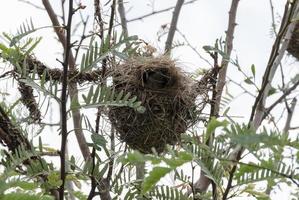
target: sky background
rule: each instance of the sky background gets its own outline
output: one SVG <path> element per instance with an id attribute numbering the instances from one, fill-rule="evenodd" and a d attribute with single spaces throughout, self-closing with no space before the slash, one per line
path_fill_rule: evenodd
<path id="1" fill-rule="evenodd" d="M 237 26 L 235 32 L 233 53 L 232 58 L 238 57 L 239 62 L 246 73 L 250 75 L 250 67 L 253 63 L 256 67 L 256 82 L 259 87 L 261 79 L 268 60 L 273 42 L 275 38 L 273 34 L 271 14 L 269 0 L 241 0 L 239 6 L 237 17 Z M 182 8 L 177 28 L 185 35 L 188 40 L 199 52 L 202 56 L 211 61 L 209 55 L 205 53 L 202 47 L 206 45 L 214 45 L 216 39 L 225 38 L 225 31 L 227 28 L 228 16 L 231 0 L 198 0 L 197 2 L 187 5 Z M 0 9 L 0 32 L 16 33 L 17 28 L 25 21 L 32 19 L 36 28 L 37 27 L 52 25 L 45 11 L 15 0 L 3 0 Z M 129 23 L 129 35 L 136 35 L 156 48 L 158 52 L 162 53 L 164 48 L 165 36 L 158 42 L 158 33 L 161 32 L 161 26 L 170 22 L 172 14 L 172 11 L 160 14 L 138 21 Z M 50 29 L 43 29 L 35 34 L 44 38 L 35 51 L 36 57 L 51 67 L 62 67 L 56 60 L 56 58 L 61 58 L 61 45 L 56 41 L 54 32 Z M 139 0 L 131 0 L 125 3 L 127 18 L 129 20 L 154 10 L 158 10 L 175 5 L 176 0 L 159 0 L 155 1 Z M 254 99 L 247 95 L 241 95 L 242 91 L 236 85 L 232 84 L 228 88 L 229 93 L 236 97 L 230 104 L 231 109 L 229 114 L 233 116 L 240 116 L 234 120 L 243 122 L 247 122 L 249 113 Z M 208 64 L 196 55 L 193 50 L 185 46 L 174 49 L 172 57 L 178 60 L 178 64 L 186 71 L 191 72 L 204 68 L 209 68 Z M 298 72 L 298 63 L 292 58 L 288 56 L 283 61 L 284 70 L 287 77 Z M 273 0 L 274 6 L 275 22 L 279 22 L 284 8 L 285 0 Z M 243 81 L 244 79 L 235 67 L 230 65 L 228 73 L 228 77 L 246 86 Z M 83 13 L 93 13 L 93 1 L 82 0 L 81 3 L 87 6 Z M 287 196 L 289 191 L 284 189 L 282 192 L 278 190 L 273 199 L 282 199 Z M 60 6 L 57 0 L 52 0 L 53 7 L 56 12 L 60 13 Z M 48 143 L 55 146 L 60 146 L 56 139 L 49 139 Z M 177 33 L 174 42 L 185 42 L 182 37 Z M 41 0 L 30 0 L 30 2 L 42 7 Z M 59 122 L 58 113 L 51 116 L 54 122 Z M 4 66 L 0 65 L 0 74 L 4 71 Z M 255 92 L 255 88 L 247 86 L 250 91 Z M 283 125 L 284 122 L 283 117 L 279 125 Z M 298 114 L 295 114 L 294 119 L 299 118 Z M 280 113 L 282 109 L 277 109 L 276 112 Z M 16 90 L 12 87 L 11 93 Z M 78 151 L 75 146 L 74 152 Z M 276 82 L 279 83 L 279 77 Z"/>

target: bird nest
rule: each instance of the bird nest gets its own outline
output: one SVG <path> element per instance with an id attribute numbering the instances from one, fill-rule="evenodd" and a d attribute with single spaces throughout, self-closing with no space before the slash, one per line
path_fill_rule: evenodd
<path id="1" fill-rule="evenodd" d="M 146 109 L 145 113 L 139 113 L 134 109 L 127 107 L 116 107 L 110 108 L 109 115 L 112 124 L 117 131 L 120 139 L 128 144 L 131 148 L 136 149 L 143 153 L 152 153 L 153 147 L 159 153 L 164 151 L 166 144 L 174 145 L 179 142 L 182 134 L 193 124 L 197 121 L 198 112 L 202 111 L 205 102 L 196 103 L 197 95 L 192 86 L 194 83 L 192 79 L 175 66 L 175 62 L 166 57 L 144 57 L 140 58 L 133 58 L 118 66 L 112 71 L 113 85 L 117 93 L 122 90 L 126 93 L 130 92 L 138 98 Z"/>
<path id="2" fill-rule="evenodd" d="M 299 59 L 299 23 L 297 22 L 295 26 L 295 28 L 293 32 L 290 40 L 289 43 L 287 50 L 291 55 L 298 59 Z"/>

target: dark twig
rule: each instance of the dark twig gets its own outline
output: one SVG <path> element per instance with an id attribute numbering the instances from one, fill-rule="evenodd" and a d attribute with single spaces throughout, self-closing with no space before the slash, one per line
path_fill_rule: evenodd
<path id="1" fill-rule="evenodd" d="M 286 97 L 287 96 L 294 90 L 298 87 L 299 83 L 299 81 L 297 81 L 293 86 L 284 91 L 282 95 L 271 105 L 267 108 L 266 108 L 262 119 L 266 119 L 265 118 L 271 111 L 271 110 L 284 100 Z"/>
<path id="2" fill-rule="evenodd" d="M 254 103 L 250 117 L 249 124 L 255 128 L 259 126 L 262 121 L 262 119 L 264 112 L 264 107 L 268 93 L 271 87 L 270 83 L 271 83 L 277 68 L 281 60 L 288 45 L 290 36 L 294 30 L 295 24 L 290 24 L 294 13 L 298 4 L 287 2 L 285 6 L 285 10 L 280 29 L 277 36 L 271 52 L 269 60 L 263 78 L 263 82 L 260 90 L 256 99 Z M 282 44 L 281 43 L 284 38 L 286 38 Z"/>
<path id="3" fill-rule="evenodd" d="M 64 200 L 64 192 L 66 173 L 65 168 L 66 170 L 66 149 L 68 132 L 67 131 L 67 100 L 68 96 L 67 94 L 68 80 L 68 76 L 69 58 L 72 46 L 71 45 L 72 18 L 74 13 L 73 12 L 73 0 L 69 0 L 68 20 L 66 28 L 66 41 L 64 49 L 65 50 L 64 54 L 63 71 L 62 81 L 61 102 L 61 109 L 60 113 L 61 115 L 61 139 L 60 156 L 60 160 L 61 164 L 60 169 L 60 174 L 62 182 L 62 183 L 59 189 L 59 194 L 60 200 Z"/>
<path id="4" fill-rule="evenodd" d="M 103 41 L 104 27 L 104 23 L 102 19 L 100 4 L 100 0 L 94 0 L 94 6 L 95 10 L 94 17 L 100 28 L 100 36 Z"/>
<path id="5" fill-rule="evenodd" d="M 184 0 L 177 0 L 177 1 L 173 14 L 167 38 L 165 45 L 165 52 L 166 54 L 170 54 L 174 37 L 177 27 L 178 20 L 182 6 L 184 2 Z"/>
<path id="6" fill-rule="evenodd" d="M 90 152 L 86 142 L 86 140 L 82 130 L 82 126 L 80 122 L 81 118 L 80 110 L 76 109 L 72 109 L 71 113 L 72 112 L 74 127 L 75 134 L 81 151 L 84 158 L 84 159 L 88 159 L 90 155 Z M 61 27 L 56 15 L 50 4 L 48 0 L 42 0 L 42 1 L 51 20 L 54 28 L 54 30 L 60 41 L 63 47 L 64 48 L 65 48 L 66 40 L 64 33 L 64 29 L 60 28 Z M 76 101 L 77 98 L 78 100 L 78 90 L 76 84 L 71 82 L 70 85 L 69 89 L 71 101 Z M 70 51 L 69 60 L 69 68 L 71 73 L 73 72 L 71 71 L 76 71 L 75 61 L 74 57 Z"/>
<path id="7" fill-rule="evenodd" d="M 95 162 L 96 150 L 94 147 L 92 150 L 91 156 L 92 162 L 91 177 L 90 176 L 91 180 L 91 186 L 89 194 L 87 200 L 92 200 L 93 198 L 96 194 L 95 190 L 97 186 L 97 182 L 95 176 L 93 175 L 94 173 L 96 163 Z"/>

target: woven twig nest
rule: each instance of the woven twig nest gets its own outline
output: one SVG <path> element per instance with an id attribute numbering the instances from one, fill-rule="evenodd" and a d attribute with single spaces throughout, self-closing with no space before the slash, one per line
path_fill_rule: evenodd
<path id="1" fill-rule="evenodd" d="M 295 26 L 295 28 L 293 32 L 290 40 L 289 43 L 287 50 L 289 53 L 297 59 L 299 60 L 299 23 L 297 22 Z"/>
<path id="2" fill-rule="evenodd" d="M 160 154 L 165 148 L 166 144 L 177 144 L 180 140 L 180 135 L 186 131 L 188 127 L 192 125 L 196 120 L 197 112 L 201 110 L 196 103 L 197 94 L 192 89 L 193 82 L 192 79 L 175 66 L 175 62 L 166 57 L 133 58 L 116 67 L 112 74 L 114 87 L 119 93 L 122 89 L 126 93 L 130 92 L 132 95 L 136 95 L 146 109 L 145 113 L 139 113 L 132 108 L 124 107 L 114 107 L 109 110 L 109 117 L 112 124 L 116 129 L 121 140 L 125 142 L 132 148 L 144 153 L 151 153 L 153 147 Z"/>

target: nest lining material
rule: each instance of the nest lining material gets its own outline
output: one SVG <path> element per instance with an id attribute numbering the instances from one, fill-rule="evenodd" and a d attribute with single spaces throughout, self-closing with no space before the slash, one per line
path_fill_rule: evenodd
<path id="1" fill-rule="evenodd" d="M 293 56 L 297 59 L 299 60 L 299 23 L 297 22 L 295 26 L 295 28 L 293 32 L 290 40 L 288 46 L 287 51 Z"/>
<path id="2" fill-rule="evenodd" d="M 110 108 L 109 115 L 112 124 L 116 129 L 121 140 L 127 143 L 131 148 L 136 149 L 143 153 L 152 153 L 152 147 L 159 153 L 163 152 L 167 143 L 173 145 L 180 141 L 180 135 L 186 131 L 196 120 L 198 108 L 195 102 L 198 95 L 192 89 L 193 80 L 175 66 L 175 62 L 166 57 L 159 57 L 155 58 L 151 57 L 142 58 L 133 58 L 116 67 L 112 73 L 114 87 L 117 92 L 124 90 L 127 94 L 129 91 L 132 95 L 136 95 L 146 109 L 145 113 L 137 113 L 134 109 L 126 107 L 116 107 Z"/>

